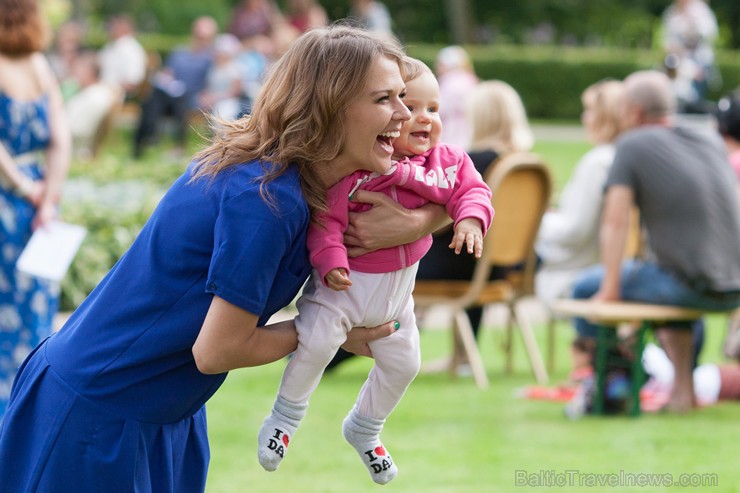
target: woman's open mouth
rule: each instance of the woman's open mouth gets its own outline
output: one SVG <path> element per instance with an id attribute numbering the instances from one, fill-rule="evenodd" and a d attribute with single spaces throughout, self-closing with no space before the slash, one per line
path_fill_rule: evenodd
<path id="1" fill-rule="evenodd" d="M 392 131 L 390 132 L 386 132 L 379 135 L 376 140 L 378 141 L 385 152 L 392 154 L 393 150 L 393 144 L 394 140 L 400 136 L 400 131 Z"/>

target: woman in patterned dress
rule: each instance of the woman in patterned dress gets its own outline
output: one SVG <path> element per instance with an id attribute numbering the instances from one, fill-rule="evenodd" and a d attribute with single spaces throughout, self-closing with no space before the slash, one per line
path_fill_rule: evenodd
<path id="1" fill-rule="evenodd" d="M 52 331 L 52 322 L 58 303 L 58 286 L 20 274 L 15 269 L 16 261 L 35 228 L 42 226 L 54 218 L 62 187 L 70 162 L 71 138 L 64 114 L 60 91 L 49 65 L 41 53 L 48 37 L 46 27 L 40 15 L 36 0 L 0 0 L 0 421 L 4 413 L 13 379 L 19 366 L 29 352 Z"/>

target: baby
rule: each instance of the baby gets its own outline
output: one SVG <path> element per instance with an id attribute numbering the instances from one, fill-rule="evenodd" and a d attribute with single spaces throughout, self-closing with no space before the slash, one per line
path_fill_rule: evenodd
<path id="1" fill-rule="evenodd" d="M 348 258 L 343 239 L 349 212 L 367 210 L 368 205 L 351 201 L 352 195 L 359 189 L 385 193 L 407 208 L 417 208 L 429 202 L 444 204 L 448 213 L 454 220 L 455 235 L 450 246 L 459 254 L 465 246 L 468 253 L 481 257 L 483 237 L 493 218 L 491 192 L 467 155 L 457 147 L 438 144 L 442 128 L 438 113 L 439 88 L 433 73 L 422 63 L 414 59 L 405 80 L 407 89 L 404 101 L 411 113 L 394 142 L 394 163 L 385 175 L 358 170 L 328 190 L 328 212 L 319 215 L 309 230 L 308 245 L 313 271 L 297 304 L 299 313 L 296 319 L 299 343 L 285 370 L 273 410 L 264 422 L 258 436 L 258 457 L 262 466 L 271 472 L 277 468 L 308 406 L 308 399 L 318 384 L 326 366 L 354 326 L 375 326 L 396 319 L 396 331 L 394 335 L 369 343 L 375 362 L 353 408 L 343 422 L 343 434 L 348 443 L 354 447 L 376 483 L 385 484 L 397 475 L 397 466 L 379 439 L 386 419 L 395 407 L 418 372 L 420 363 L 419 335 L 414 316 L 412 294 L 418 262 L 431 246 L 431 235 L 412 243 Z"/>

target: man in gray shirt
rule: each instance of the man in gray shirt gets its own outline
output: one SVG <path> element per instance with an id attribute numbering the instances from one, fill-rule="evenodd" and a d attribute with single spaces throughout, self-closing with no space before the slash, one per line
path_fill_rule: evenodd
<path id="1" fill-rule="evenodd" d="M 603 265 L 586 274 L 574 287 L 574 297 L 599 299 L 604 301 L 625 300 L 724 311 L 740 306 L 740 206 L 734 185 L 735 180 L 721 141 L 710 133 L 674 126 L 675 100 L 669 79 L 662 73 L 655 71 L 640 71 L 626 78 L 625 120 L 630 130 L 617 141 L 615 159 L 607 179 L 600 242 Z M 692 370 L 692 336 L 687 324 L 676 323 L 657 330 L 657 336 L 675 366 L 675 379 L 668 410 L 687 413 L 694 405 Z M 646 261 L 623 262 L 629 227 L 630 210 L 636 205 L 647 234 L 649 257 Z M 594 327 L 584 320 L 576 320 L 576 328 L 581 335 L 594 334 Z"/>

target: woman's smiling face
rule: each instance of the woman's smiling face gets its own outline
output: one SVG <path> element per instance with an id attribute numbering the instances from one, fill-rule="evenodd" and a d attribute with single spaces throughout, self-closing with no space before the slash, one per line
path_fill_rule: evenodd
<path id="1" fill-rule="evenodd" d="M 365 170 L 382 174 L 388 171 L 392 163 L 393 145 L 395 139 L 399 136 L 402 125 L 411 116 L 403 101 L 405 87 L 398 64 L 393 60 L 379 55 L 372 63 L 367 75 L 367 81 L 363 90 L 347 108 L 345 116 L 345 135 L 343 149 L 334 161 L 335 169 L 339 174 L 338 179 L 357 170 Z"/>

